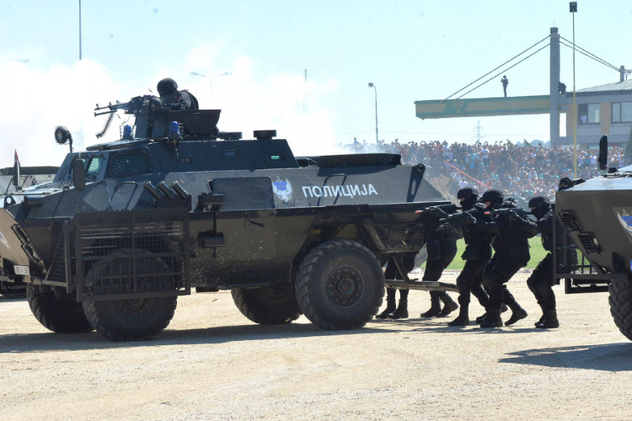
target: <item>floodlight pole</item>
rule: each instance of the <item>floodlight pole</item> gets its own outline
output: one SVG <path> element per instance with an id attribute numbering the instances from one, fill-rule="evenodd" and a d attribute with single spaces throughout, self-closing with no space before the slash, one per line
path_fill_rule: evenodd
<path id="1" fill-rule="evenodd" d="M 82 31 L 81 24 L 82 24 L 81 20 L 82 16 L 81 9 L 81 0 L 79 0 L 79 60 L 82 60 Z"/>
<path id="2" fill-rule="evenodd" d="M 574 16 L 577 11 L 577 2 L 570 2 L 569 7 L 572 15 L 573 29 L 572 27 L 573 33 L 573 122 L 573 134 L 574 146 L 573 150 L 574 172 L 574 178 L 577 178 L 577 128 L 578 120 L 576 100 L 576 78 L 575 55 L 576 47 L 575 38 L 575 29 Z"/>
<path id="3" fill-rule="evenodd" d="M 375 94 L 375 108 L 376 128 L 376 144 L 379 143 L 378 130 L 378 109 L 377 94 L 377 90 L 376 86 L 372 83 L 369 83 L 368 86 L 374 88 Z"/>

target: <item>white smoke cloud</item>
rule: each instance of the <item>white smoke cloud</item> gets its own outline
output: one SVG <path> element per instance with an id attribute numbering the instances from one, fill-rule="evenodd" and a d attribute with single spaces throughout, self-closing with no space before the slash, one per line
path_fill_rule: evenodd
<path id="1" fill-rule="evenodd" d="M 71 67 L 53 66 L 45 71 L 34 69 L 27 63 L 12 61 L 0 66 L 0 79 L 10 82 L 10 91 L 15 95 L 0 102 L 0 134 L 4 147 L 0 159 L 0 166 L 4 167 L 13 165 L 13 149 L 17 150 L 22 166 L 51 165 L 59 165 L 68 151 L 68 146 L 59 146 L 54 139 L 54 131 L 57 125 L 66 126 L 73 135 L 75 148 L 84 149 L 84 138 L 88 137 L 87 133 L 96 133 L 99 124 L 92 115 L 96 98 L 116 94 L 119 88 L 109 75 L 104 67 L 90 60 L 84 60 L 76 63 Z"/>
<path id="2" fill-rule="evenodd" d="M 242 131 L 245 139 L 252 138 L 252 130 L 277 129 L 277 137 L 287 138 L 296 155 L 337 153 L 334 144 L 334 129 L 336 122 L 335 104 L 327 102 L 339 88 L 336 79 L 305 79 L 303 72 L 293 74 L 264 70 L 262 65 L 242 55 L 227 57 L 220 44 L 198 47 L 179 61 L 172 60 L 170 64 L 143 77 L 136 74 L 123 80 L 116 80 L 104 65 L 88 59 L 78 61 L 71 66 L 53 65 L 44 70 L 36 69 L 30 62 L 8 61 L 0 62 L 0 80 L 10 81 L 10 89 L 16 95 L 0 102 L 0 133 L 4 147 L 0 159 L 0 167 L 13 166 L 13 149 L 17 150 L 22 166 L 59 165 L 68 151 L 68 146 L 57 146 L 53 134 L 56 126 L 65 125 L 73 135 L 75 150 L 82 150 L 89 145 L 119 139 L 119 127 L 129 117 L 120 112 L 105 137 L 99 140 L 95 135 L 104 125 L 106 117 L 94 117 L 95 104 L 105 105 L 109 102 L 126 101 L 134 96 L 149 94 L 160 78 L 171 77 L 177 80 L 180 88 L 188 89 L 198 97 L 201 108 L 223 109 L 218 125 L 221 131 Z M 192 71 L 208 76 L 204 77 L 190 76 Z"/>

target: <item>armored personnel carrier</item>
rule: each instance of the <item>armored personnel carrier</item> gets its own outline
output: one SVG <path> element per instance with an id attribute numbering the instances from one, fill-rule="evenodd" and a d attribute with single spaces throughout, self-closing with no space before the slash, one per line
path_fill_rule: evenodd
<path id="1" fill-rule="evenodd" d="M 603 175 L 588 180 L 578 179 L 562 179 L 556 196 L 555 211 L 558 221 L 554 238 L 556 242 L 555 265 L 557 279 L 565 279 L 567 293 L 609 291 L 609 302 L 614 322 L 624 336 L 632 341 L 632 165 L 619 169 L 607 167 L 607 137 L 603 135 L 600 141 L 599 166 Z"/>
<path id="2" fill-rule="evenodd" d="M 62 333 L 96 331 L 112 341 L 152 339 L 170 324 L 179 295 L 190 294 L 192 287 L 204 293 L 230 289 L 237 307 L 248 319 L 261 324 L 280 324 L 294 321 L 302 314 L 321 329 L 353 329 L 363 327 L 376 313 L 381 304 L 385 282 L 381 267 L 388 259 L 419 250 L 426 243 L 422 209 L 448 203 L 424 178 L 424 165 L 402 166 L 399 154 L 373 154 L 295 157 L 286 140 L 277 138 L 274 131 L 255 131 L 253 140 L 243 140 L 240 133 L 218 132 L 219 110 L 171 110 L 154 96 L 139 96 L 126 103 L 97 108 L 96 116 L 121 111 L 135 116 L 135 127 L 125 127 L 121 140 L 90 146 L 83 152 L 70 151 L 52 181 L 3 197 L 4 209 L 0 209 L 0 281 L 27 283 L 28 301 L 34 315 L 47 329 Z M 73 141 L 68 131 L 61 126 L 54 133 L 59 144 Z"/>

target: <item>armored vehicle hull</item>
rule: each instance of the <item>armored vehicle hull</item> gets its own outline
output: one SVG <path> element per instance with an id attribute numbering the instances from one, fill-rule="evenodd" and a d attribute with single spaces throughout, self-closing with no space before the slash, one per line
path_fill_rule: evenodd
<path id="1" fill-rule="evenodd" d="M 378 310 L 383 297 L 384 278 L 381 266 L 392 257 L 397 262 L 403 253 L 417 252 L 427 242 L 424 218 L 415 211 L 448 203 L 424 178 L 424 165 L 402 166 L 399 155 L 381 154 L 318 156 L 295 158 L 286 140 L 273 138 L 269 132 L 258 133 L 255 140 L 218 140 L 210 129 L 196 123 L 195 112 L 160 110 L 151 127 L 165 127 L 164 121 L 189 122 L 188 136 L 152 136 L 97 145 L 67 156 L 53 181 L 5 197 L 0 216 L 2 270 L 0 278 L 3 282 L 25 282 L 32 311 L 42 324 L 54 332 L 82 332 L 94 329 L 112 341 L 150 339 L 162 331 L 173 317 L 178 295 L 189 294 L 193 286 L 199 293 L 229 288 L 241 313 L 260 324 L 289 323 L 303 314 L 322 329 L 349 329 L 362 327 Z M 209 112 L 199 116 L 207 120 Z"/>
<path id="2" fill-rule="evenodd" d="M 566 292 L 588 292 L 609 291 L 611 312 L 616 325 L 627 338 L 632 340 L 632 172 L 630 166 L 618 171 L 588 180 L 563 180 L 561 190 L 556 193 L 555 212 L 559 222 L 557 226 L 562 235 L 556 235 L 556 259 L 557 277 L 566 279 Z M 581 252 L 574 253 L 575 248 Z"/>

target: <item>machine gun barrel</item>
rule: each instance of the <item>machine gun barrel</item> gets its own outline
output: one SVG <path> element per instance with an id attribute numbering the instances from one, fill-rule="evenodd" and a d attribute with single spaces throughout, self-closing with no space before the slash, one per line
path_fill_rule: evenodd
<path id="1" fill-rule="evenodd" d="M 97 116 L 106 114 L 110 114 L 115 112 L 119 109 L 125 109 L 131 104 L 133 100 L 126 103 L 119 103 L 118 100 L 116 104 L 114 104 L 110 103 L 106 106 L 101 107 L 97 104 L 94 115 Z M 108 111 L 98 112 L 99 111 L 103 111 L 101 110 L 106 110 Z"/>

